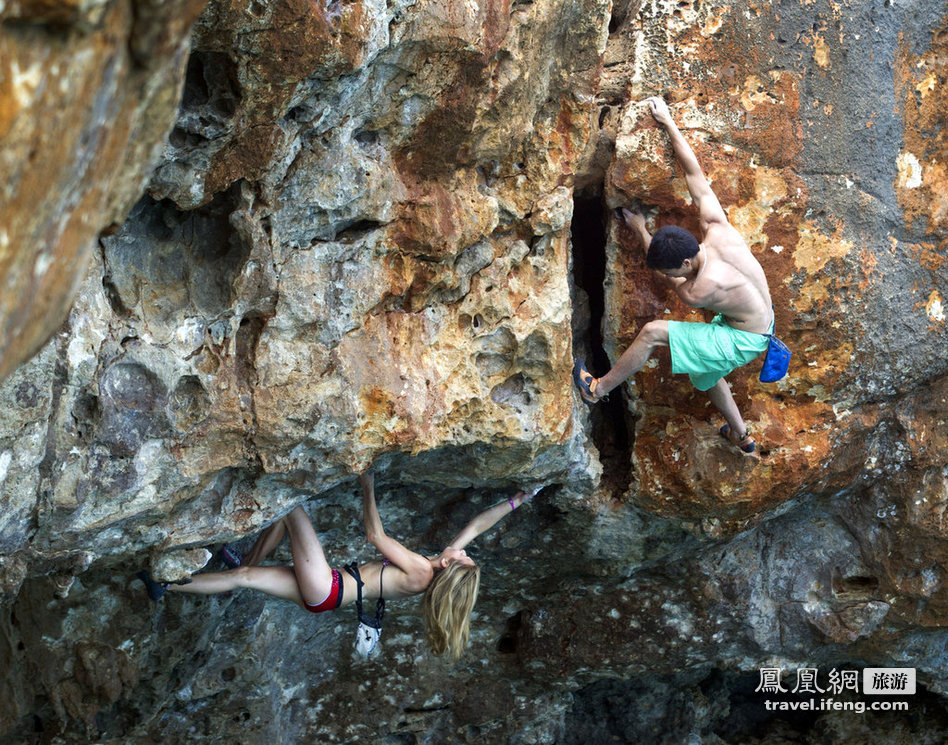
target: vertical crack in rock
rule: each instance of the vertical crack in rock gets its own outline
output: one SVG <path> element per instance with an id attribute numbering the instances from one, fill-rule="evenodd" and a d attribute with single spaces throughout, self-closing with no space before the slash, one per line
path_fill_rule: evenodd
<path id="1" fill-rule="evenodd" d="M 60 334 L 54 339 L 58 352 L 53 368 L 53 375 L 50 388 L 51 398 L 47 428 L 46 444 L 42 459 L 36 468 L 39 475 L 37 497 L 37 505 L 42 509 L 50 510 L 52 484 L 56 478 L 56 466 L 59 440 L 59 420 L 56 414 L 59 410 L 63 396 L 63 392 L 68 382 L 68 370 L 64 360 L 67 338 L 65 334 Z M 30 520 L 30 533 L 35 535 L 39 510 Z M 0 540 L 0 549 L 5 553 L 7 549 Z"/>
<path id="2" fill-rule="evenodd" d="M 604 283 L 606 275 L 606 236 L 601 195 L 578 193 L 575 197 L 571 233 L 572 241 L 574 282 L 587 295 L 589 318 L 584 340 L 588 345 L 589 353 L 588 364 L 595 375 L 602 375 L 612 366 L 603 345 L 602 322 L 605 309 Z M 618 495 L 626 491 L 631 479 L 631 431 L 626 420 L 624 398 L 621 386 L 611 392 L 607 399 L 592 409 L 593 438 L 599 451 L 604 470 L 604 483 Z"/>
<path id="3" fill-rule="evenodd" d="M 255 439 L 258 428 L 255 397 L 254 393 L 258 383 L 258 374 L 256 364 L 257 346 L 267 320 L 260 315 L 252 315 L 241 320 L 236 339 L 236 355 L 239 372 L 238 377 L 241 389 L 240 396 L 240 405 L 245 421 L 246 440 L 248 449 L 255 464 L 254 472 L 261 473 L 264 469 Z"/>

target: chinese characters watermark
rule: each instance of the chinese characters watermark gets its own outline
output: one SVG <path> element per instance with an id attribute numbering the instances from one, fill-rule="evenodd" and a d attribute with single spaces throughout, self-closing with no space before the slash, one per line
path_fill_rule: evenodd
<path id="1" fill-rule="evenodd" d="M 863 713 L 867 710 L 908 710 L 908 701 L 873 701 L 869 703 L 857 700 L 836 700 L 831 697 L 846 694 L 852 699 L 853 694 L 903 696 L 914 695 L 916 691 L 916 668 L 866 668 L 862 670 L 862 686 L 860 687 L 860 672 L 856 670 L 840 670 L 833 668 L 824 677 L 822 686 L 818 668 L 797 668 L 791 685 L 789 673 L 784 679 L 784 669 L 779 667 L 765 667 L 759 669 L 760 678 L 755 692 L 770 696 L 787 694 L 796 698 L 784 700 L 765 699 L 764 704 L 769 711 L 782 710 L 821 711 L 852 711 Z M 806 693 L 829 695 L 821 699 L 811 697 L 806 699 L 799 696 Z"/>

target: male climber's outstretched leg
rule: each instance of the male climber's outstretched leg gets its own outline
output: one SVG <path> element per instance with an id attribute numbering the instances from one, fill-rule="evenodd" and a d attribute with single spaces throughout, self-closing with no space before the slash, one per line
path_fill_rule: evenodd
<path id="1" fill-rule="evenodd" d="M 657 348 L 668 345 L 668 323 L 664 321 L 651 321 L 644 326 L 635 339 L 606 374 L 598 379 L 590 377 L 585 390 L 579 385 L 582 398 L 588 403 L 595 403 L 642 368 Z"/>

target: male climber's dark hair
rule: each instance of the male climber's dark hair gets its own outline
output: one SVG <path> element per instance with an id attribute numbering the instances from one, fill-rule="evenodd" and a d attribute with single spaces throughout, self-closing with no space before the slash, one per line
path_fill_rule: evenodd
<path id="1" fill-rule="evenodd" d="M 646 264 L 649 268 L 659 270 L 679 269 L 685 259 L 693 258 L 699 252 L 699 244 L 697 240 L 689 231 L 673 225 L 669 225 L 659 228 L 652 237 L 646 256 Z"/>

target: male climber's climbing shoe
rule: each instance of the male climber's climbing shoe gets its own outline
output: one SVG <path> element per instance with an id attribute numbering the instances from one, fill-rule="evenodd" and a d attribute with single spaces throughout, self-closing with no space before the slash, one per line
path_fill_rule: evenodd
<path id="1" fill-rule="evenodd" d="M 729 425 L 725 424 L 719 430 L 721 436 L 739 447 L 745 453 L 749 454 L 754 452 L 756 448 L 756 444 L 750 435 L 749 430 L 746 430 L 744 435 L 738 438 L 732 437 Z"/>
<path id="2" fill-rule="evenodd" d="M 583 402 L 588 406 L 592 406 L 600 400 L 600 397 L 595 395 L 595 389 L 598 385 L 598 380 L 591 375 L 580 360 L 574 360 L 573 377 L 574 382 L 578 389 Z"/>
<path id="3" fill-rule="evenodd" d="M 155 602 L 160 601 L 168 589 L 168 585 L 155 582 L 151 577 L 148 571 L 144 570 L 137 573 L 138 578 L 144 583 L 147 594 L 150 599 Z"/>

